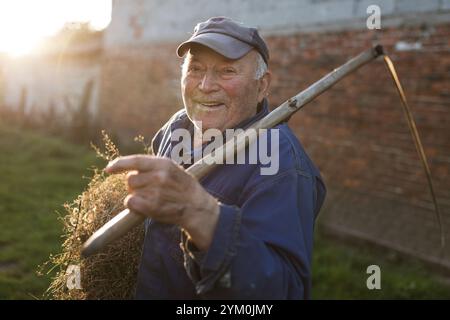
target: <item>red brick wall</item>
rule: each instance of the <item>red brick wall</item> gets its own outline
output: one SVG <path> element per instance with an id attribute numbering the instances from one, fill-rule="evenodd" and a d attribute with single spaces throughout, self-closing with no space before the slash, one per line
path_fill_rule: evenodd
<path id="1" fill-rule="evenodd" d="M 443 253 L 439 248 L 439 232 L 426 179 L 406 122 L 398 95 L 382 59 L 364 67 L 339 83 L 291 119 L 290 124 L 297 134 L 323 174 L 330 191 L 321 220 L 322 224 L 334 231 L 353 235 L 395 248 L 450 267 L 450 249 Z M 276 105 L 303 89 L 359 52 L 375 43 L 381 43 L 395 64 L 412 110 L 429 162 L 448 237 L 450 242 L 450 107 L 450 24 L 431 27 L 416 27 L 384 29 L 379 31 L 350 31 L 334 33 L 303 34 L 287 37 L 270 37 L 269 44 L 274 56 L 271 65 L 275 75 L 271 97 L 271 102 Z M 394 49 L 397 41 L 422 42 L 422 49 L 417 51 L 399 52 Z"/>
<path id="2" fill-rule="evenodd" d="M 122 50 L 105 54 L 102 65 L 102 75 L 100 101 L 101 119 L 102 125 L 108 132 L 117 134 L 121 145 L 129 145 L 135 136 L 139 134 L 150 137 L 168 120 L 170 116 L 182 107 L 182 103 L 179 92 L 180 61 L 175 54 L 176 45 L 156 45 L 145 48 Z"/>
<path id="3" fill-rule="evenodd" d="M 450 250 L 440 251 L 438 229 L 426 180 L 406 123 L 399 98 L 383 62 L 379 59 L 364 67 L 339 83 L 293 117 L 290 124 L 323 174 L 330 192 L 319 222 L 330 230 L 359 237 L 450 267 Z M 450 244 L 450 71 L 450 23 L 444 25 L 388 28 L 377 31 L 353 31 L 301 34 L 267 37 L 272 57 L 270 66 L 273 72 L 273 84 L 269 100 L 275 107 L 374 43 L 381 43 L 395 64 L 411 106 L 429 161 Z M 105 125 L 121 133 L 125 140 L 138 133 L 152 135 L 182 103 L 179 94 L 179 62 L 175 55 L 176 44 L 156 45 L 147 48 L 129 52 L 109 53 L 104 62 L 104 75 L 101 99 Z M 416 51 L 395 51 L 397 41 L 420 42 L 423 49 Z"/>

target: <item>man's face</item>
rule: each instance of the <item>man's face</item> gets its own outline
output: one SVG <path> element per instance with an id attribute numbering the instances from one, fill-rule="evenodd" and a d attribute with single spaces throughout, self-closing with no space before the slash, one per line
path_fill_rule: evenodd
<path id="1" fill-rule="evenodd" d="M 232 128 L 240 122 L 256 114 L 257 104 L 265 97 L 270 78 L 267 74 L 260 80 L 255 80 L 255 74 L 257 63 L 255 51 L 251 51 L 243 57 L 237 60 L 231 60 L 202 45 L 193 45 L 187 55 L 181 78 L 181 85 L 183 101 L 189 118 L 199 127 L 200 120 L 203 130 L 214 128 L 222 131 L 228 128 Z"/>

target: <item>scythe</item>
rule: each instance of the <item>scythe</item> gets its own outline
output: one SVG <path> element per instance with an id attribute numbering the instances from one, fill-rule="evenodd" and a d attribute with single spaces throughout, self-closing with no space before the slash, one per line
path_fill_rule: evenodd
<path id="1" fill-rule="evenodd" d="M 382 55 L 394 81 L 401 98 L 406 118 L 418 153 L 422 162 L 427 178 L 435 209 L 437 220 L 440 228 L 441 238 L 441 246 L 445 246 L 445 240 L 442 220 L 434 190 L 430 171 L 420 138 L 413 118 L 405 96 L 392 62 L 385 54 L 381 45 L 377 45 L 372 48 L 368 49 L 331 72 L 298 94 L 288 100 L 246 130 L 255 130 L 272 128 L 283 121 L 287 121 L 294 113 L 345 77 L 371 61 L 375 60 L 378 56 Z M 107 245 L 126 234 L 127 232 L 144 221 L 145 217 L 129 210 L 125 209 L 108 222 L 91 236 L 84 244 L 82 250 L 82 256 L 87 257 L 99 252 Z M 222 153 L 224 148 L 227 157 L 228 153 L 237 154 L 246 148 L 247 144 L 251 142 L 245 132 L 235 138 L 227 142 L 214 152 Z M 211 160 L 212 155 L 208 154 L 203 158 L 195 163 L 186 170 L 199 180 L 217 166 Z"/>

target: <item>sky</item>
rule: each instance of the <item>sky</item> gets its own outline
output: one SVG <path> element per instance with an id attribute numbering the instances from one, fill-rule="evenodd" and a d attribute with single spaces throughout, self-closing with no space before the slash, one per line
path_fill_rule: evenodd
<path id="1" fill-rule="evenodd" d="M 109 24 L 111 17 L 111 0 L 0 0 L 0 52 L 4 52 L 14 56 L 24 55 L 32 52 L 33 48 L 35 48 L 43 38 L 53 35 L 67 22 L 89 22 L 93 28 L 98 30 L 103 29 Z"/>

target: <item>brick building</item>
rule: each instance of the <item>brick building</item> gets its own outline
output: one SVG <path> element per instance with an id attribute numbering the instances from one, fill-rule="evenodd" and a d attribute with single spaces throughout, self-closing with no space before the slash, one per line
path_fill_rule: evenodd
<path id="1" fill-rule="evenodd" d="M 100 112 L 104 124 L 120 133 L 124 142 L 138 133 L 150 136 L 182 105 L 179 90 L 180 61 L 175 54 L 177 44 L 188 37 L 196 23 L 214 15 L 224 15 L 258 27 L 268 43 L 272 57 L 270 66 L 274 75 L 270 104 L 276 106 L 363 50 L 376 43 L 382 44 L 396 65 L 414 114 L 431 168 L 449 242 L 450 232 L 450 0 L 419 1 L 393 0 L 312 0 L 296 1 L 288 0 L 258 1 L 253 0 L 205 1 L 165 1 L 115 0 L 113 4 L 112 21 L 105 33 L 100 94 Z M 427 183 L 404 117 L 399 98 L 381 59 L 366 66 L 332 88 L 293 117 L 290 124 L 323 174 L 330 191 L 320 221 L 322 226 L 337 234 L 356 237 L 409 254 L 450 269 L 450 249 L 439 249 L 439 232 Z M 369 30 L 366 25 L 368 5 L 377 4 L 381 11 L 381 29 Z"/>

